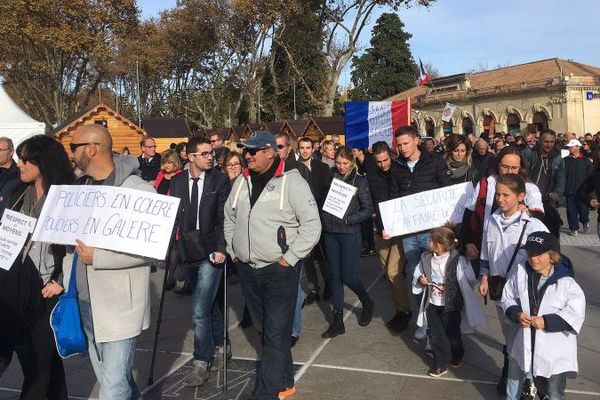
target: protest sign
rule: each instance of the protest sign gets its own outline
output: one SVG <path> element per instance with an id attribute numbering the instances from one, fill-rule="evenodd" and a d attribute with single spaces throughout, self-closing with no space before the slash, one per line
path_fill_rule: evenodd
<path id="1" fill-rule="evenodd" d="M 33 230 L 35 225 L 36 219 L 9 209 L 5 209 L 0 224 L 0 268 L 9 270 L 22 249 L 28 236 Z"/>
<path id="2" fill-rule="evenodd" d="M 463 183 L 423 192 L 379 203 L 379 207 L 384 228 L 387 234 L 392 237 L 427 230 L 444 225 L 448 220 L 458 224 L 461 220 L 467 200 L 472 190 L 472 182 Z"/>
<path id="3" fill-rule="evenodd" d="M 449 122 L 451 121 L 452 117 L 457 106 L 454 105 L 450 103 L 446 103 L 442 113 L 442 121 Z"/>
<path id="4" fill-rule="evenodd" d="M 338 179 L 333 179 L 323 207 L 323 210 L 341 219 L 343 218 L 355 193 L 356 193 L 357 188 Z"/>
<path id="5" fill-rule="evenodd" d="M 126 188 L 107 186 L 63 186 L 51 186 L 33 236 L 33 240 L 53 243 L 74 245 L 77 238 L 89 246 L 163 260 L 166 254 L 179 204 L 179 198 Z"/>

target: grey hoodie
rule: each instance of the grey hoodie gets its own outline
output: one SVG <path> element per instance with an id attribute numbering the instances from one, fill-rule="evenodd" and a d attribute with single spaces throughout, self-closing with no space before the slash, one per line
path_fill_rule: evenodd
<path id="1" fill-rule="evenodd" d="M 236 179 L 225 206 L 224 232 L 227 245 L 227 251 L 232 258 L 249 264 L 255 268 L 261 268 L 278 261 L 282 256 L 288 264 L 294 265 L 308 254 L 320 239 L 321 227 L 318 209 L 308 184 L 296 170 L 283 173 L 281 165 L 273 177 L 267 184 L 253 207 L 250 207 L 250 195 L 252 184 L 247 170 Z M 277 235 L 283 231 L 285 239 Z"/>

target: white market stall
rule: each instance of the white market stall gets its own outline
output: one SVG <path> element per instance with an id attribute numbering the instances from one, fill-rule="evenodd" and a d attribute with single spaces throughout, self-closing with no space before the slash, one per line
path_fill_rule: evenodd
<path id="1" fill-rule="evenodd" d="M 6 92 L 0 81 L 0 137 L 7 137 L 13 140 L 15 148 L 23 141 L 35 135 L 45 133 L 45 124 L 37 121 L 32 118 L 19 107 Z"/>

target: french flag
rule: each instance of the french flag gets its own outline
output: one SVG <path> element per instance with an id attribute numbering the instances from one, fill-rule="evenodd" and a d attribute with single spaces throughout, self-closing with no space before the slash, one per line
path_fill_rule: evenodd
<path id="1" fill-rule="evenodd" d="M 408 125 L 410 120 L 410 104 L 409 100 L 387 102 L 383 101 L 377 102 L 345 102 L 345 145 L 351 148 L 359 148 L 366 149 L 372 147 L 373 144 L 379 141 L 385 141 L 393 148 L 393 136 L 395 131 L 401 126 Z"/>
<path id="2" fill-rule="evenodd" d="M 420 58 L 419 59 L 419 81 L 418 86 L 423 86 L 426 84 L 431 82 L 431 78 L 429 73 L 426 71 Z"/>

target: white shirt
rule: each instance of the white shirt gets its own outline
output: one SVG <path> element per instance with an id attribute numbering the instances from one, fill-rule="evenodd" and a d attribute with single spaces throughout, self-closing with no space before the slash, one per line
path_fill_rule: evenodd
<path id="1" fill-rule="evenodd" d="M 203 190 L 203 189 L 205 173 L 204 171 L 199 175 L 198 184 L 198 207 L 196 215 L 198 216 L 199 215 L 199 211 Z M 191 205 L 192 198 L 193 178 L 190 172 L 188 181 L 189 189 L 190 203 Z M 196 229 L 199 229 L 199 220 L 200 219 L 196 218 Z"/>
<path id="2" fill-rule="evenodd" d="M 444 287 L 445 281 L 446 265 L 449 259 L 450 252 L 446 252 L 439 256 L 433 255 L 431 262 L 431 285 L 429 293 L 429 302 L 436 306 L 445 306 Z"/>

